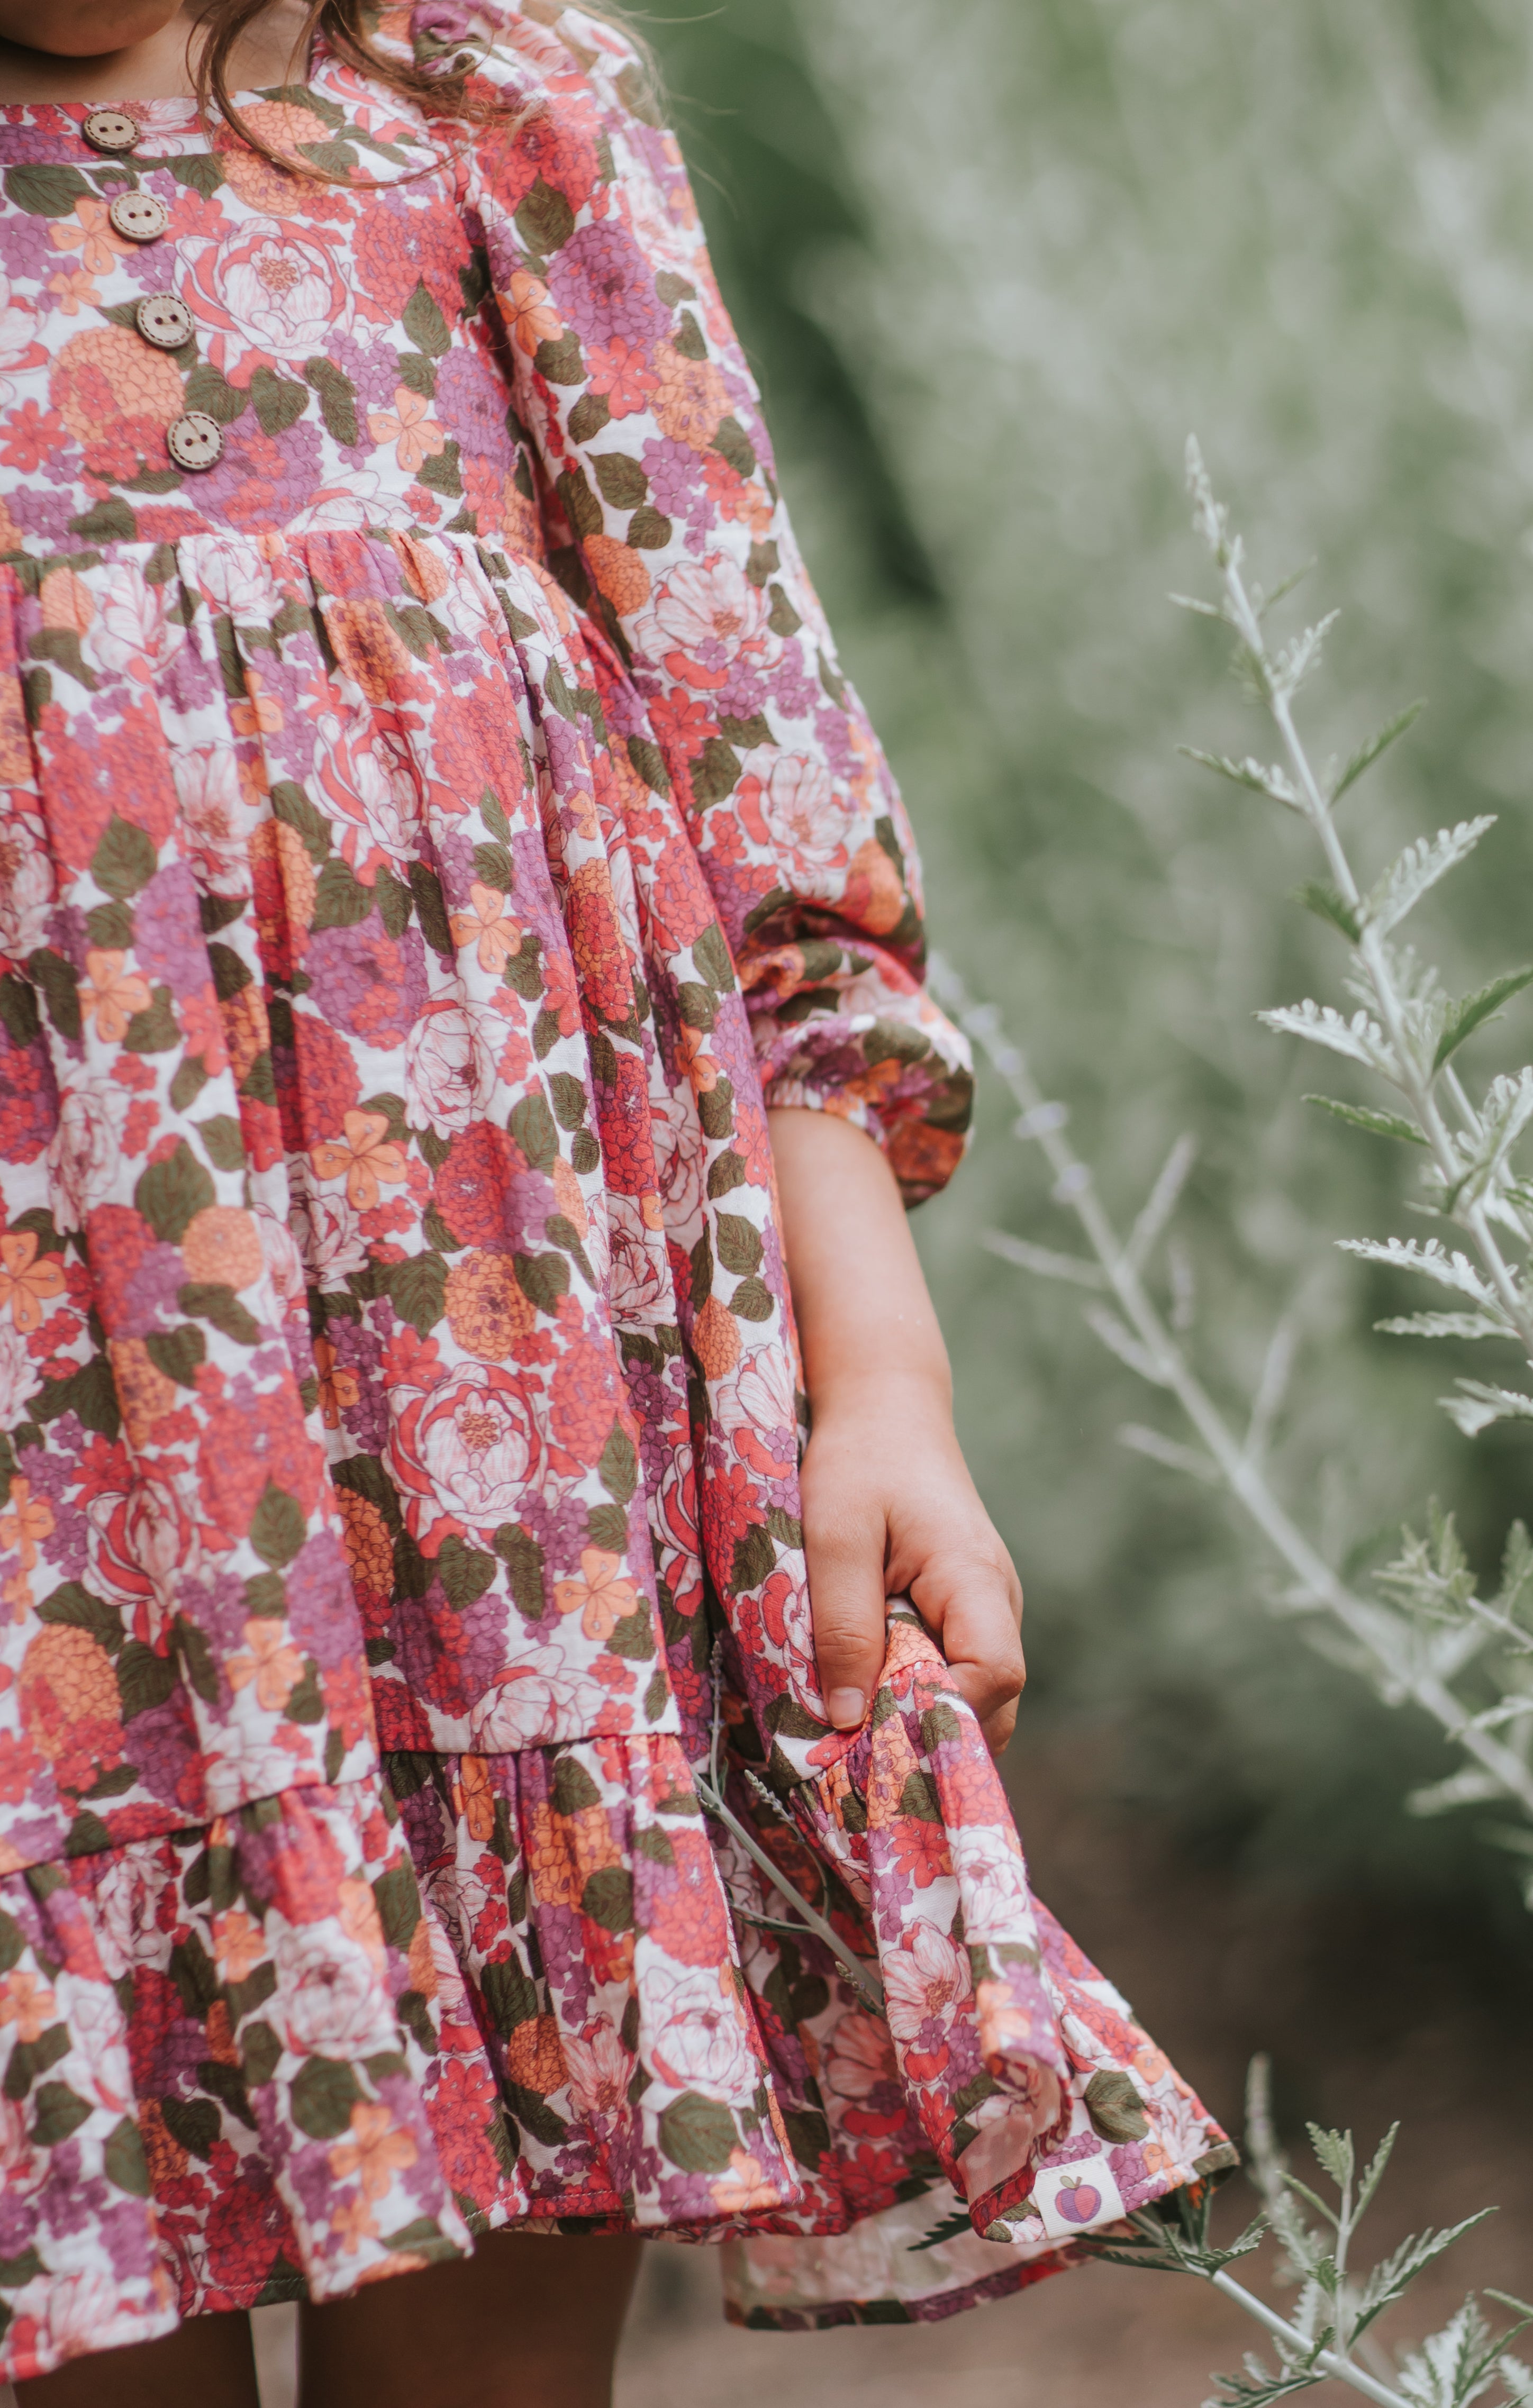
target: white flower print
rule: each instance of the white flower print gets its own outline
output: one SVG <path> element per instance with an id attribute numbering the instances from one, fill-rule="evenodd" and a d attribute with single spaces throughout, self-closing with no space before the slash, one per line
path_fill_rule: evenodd
<path id="1" fill-rule="evenodd" d="M 368 1258 L 367 1244 L 360 1226 L 360 1217 L 343 1192 L 308 1195 L 294 1189 L 292 1211 L 292 1229 L 302 1259 L 314 1282 L 322 1290 L 333 1292 L 343 1288 L 348 1275 L 364 1268 Z"/>
<path id="2" fill-rule="evenodd" d="M 971 1995 L 972 1985 L 967 1953 L 934 1925 L 919 1920 L 899 1949 L 890 1952 L 881 1960 L 890 2028 L 897 2040 L 914 2041 L 925 2022 L 935 2020 L 943 2027 L 950 2023 L 958 2005 Z"/>
<path id="3" fill-rule="evenodd" d="M 55 894 L 55 881 L 40 822 L 16 811 L 0 832 L 0 952 L 21 960 L 44 940 Z"/>
<path id="4" fill-rule="evenodd" d="M 763 815 L 773 836 L 796 872 L 812 880 L 846 867 L 847 853 L 842 831 L 849 815 L 837 796 L 825 761 L 790 752 L 780 755 L 770 767 L 763 797 Z"/>
<path id="5" fill-rule="evenodd" d="M 13 1425 L 23 1417 L 23 1409 L 43 1384 L 41 1374 L 34 1361 L 23 1337 L 8 1320 L 0 1324 L 0 1425 Z"/>
<path id="6" fill-rule="evenodd" d="M 407 1040 L 405 1062 L 407 1117 L 414 1125 L 451 1134 L 466 1128 L 494 1091 L 497 1037 L 494 1025 L 486 1030 L 487 1014 L 444 999 L 427 1006 Z"/>
<path id="7" fill-rule="evenodd" d="M 170 757 L 172 775 L 192 843 L 193 857 L 202 878 L 214 894 L 236 895 L 247 892 L 251 884 L 247 838 L 257 816 L 242 795 L 237 761 L 226 746 L 206 746 L 188 751 L 173 751 Z"/>
<path id="8" fill-rule="evenodd" d="M 764 592 L 752 584 L 738 563 L 717 552 L 700 563 L 683 562 L 655 592 L 650 611 L 637 624 L 636 637 L 646 658 L 664 663 L 689 685 L 722 685 L 731 665 L 745 652 L 763 658 L 775 654 L 776 641 L 767 625 L 772 605 Z"/>
<path id="9" fill-rule="evenodd" d="M 61 1098 L 59 1122 L 48 1150 L 48 1165 L 55 1185 L 54 1223 L 64 1235 L 83 1227 L 92 1210 L 110 1193 L 118 1170 L 121 1133 L 127 1099 L 122 1089 L 100 1082 L 82 1082 L 66 1090 Z"/>
<path id="10" fill-rule="evenodd" d="M 289 2047 L 297 2054 L 358 2055 L 398 2046 L 393 2009 L 365 1948 L 341 1931 L 335 1920 L 280 1929 L 274 1950 L 279 1985 L 273 2006 Z"/>
<path id="11" fill-rule="evenodd" d="M 561 2034 L 561 2044 L 568 2074 L 571 2100 L 581 2114 L 615 2114 L 624 2104 L 635 2061 L 610 2019 L 603 2014 L 587 2023 L 580 2035 Z"/>
<path id="12" fill-rule="evenodd" d="M 140 684 L 148 684 L 172 660 L 185 639 L 184 626 L 169 614 L 178 595 L 174 579 L 151 586 L 133 563 L 117 562 L 103 572 L 94 593 L 96 609 L 81 643 L 82 655 L 96 671 L 126 676 Z"/>
<path id="13" fill-rule="evenodd" d="M 490 1753 L 516 1750 L 547 1742 L 561 1727 L 578 1727 L 577 1716 L 594 1720 L 607 1695 L 598 1684 L 570 1668 L 565 1656 L 550 1649 L 537 1651 L 500 1675 L 497 1683 L 474 1710 L 470 1719 L 470 1745 Z"/>
<path id="14" fill-rule="evenodd" d="M 757 2077 L 756 2062 L 748 2044 L 740 2009 L 727 1966 L 715 1973 L 702 1968 L 675 1972 L 640 1942 L 650 1959 L 644 1985 L 649 2009 L 640 2034 L 640 2057 L 658 2076 L 677 2089 L 699 2088 L 707 2095 L 725 2100 L 749 2096 Z"/>

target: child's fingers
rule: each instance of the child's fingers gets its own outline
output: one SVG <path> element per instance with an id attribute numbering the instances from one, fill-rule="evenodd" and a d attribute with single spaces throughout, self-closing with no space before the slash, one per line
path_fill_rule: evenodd
<path id="1" fill-rule="evenodd" d="M 1023 1598 L 1015 1571 L 996 1541 L 996 1552 L 958 1557 L 946 1554 L 925 1569 L 911 1584 L 912 1601 L 940 1641 L 956 1686 L 974 1712 L 993 1754 L 1000 1754 L 1011 1736 L 1026 1673 L 1020 1636 Z"/>
<path id="2" fill-rule="evenodd" d="M 805 1545 L 820 1684 L 831 1724 L 839 1730 L 853 1729 L 862 1721 L 881 1672 L 885 1652 L 884 1518 L 874 1506 L 843 1499 L 828 1512 L 817 1512 L 806 1498 Z"/>

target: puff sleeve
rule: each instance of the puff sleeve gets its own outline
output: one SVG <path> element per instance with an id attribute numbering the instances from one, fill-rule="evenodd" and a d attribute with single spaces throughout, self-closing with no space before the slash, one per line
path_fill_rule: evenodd
<path id="1" fill-rule="evenodd" d="M 711 890 L 746 996 L 766 1102 L 827 1110 L 852 1120 L 882 1142 L 910 1202 L 942 1185 L 964 1149 L 973 1083 L 966 1043 L 925 995 L 919 864 L 905 810 L 879 742 L 844 676 L 779 493 L 757 392 L 719 296 L 678 145 L 651 105 L 643 64 L 621 31 L 577 9 L 476 10 L 488 39 L 483 68 L 519 112 L 475 137 L 470 201 L 483 222 L 493 287 L 508 337 L 516 408 L 542 466 L 541 512 L 555 573 L 619 651 L 642 710 L 626 737 L 630 760 L 653 794 L 676 801 Z"/>

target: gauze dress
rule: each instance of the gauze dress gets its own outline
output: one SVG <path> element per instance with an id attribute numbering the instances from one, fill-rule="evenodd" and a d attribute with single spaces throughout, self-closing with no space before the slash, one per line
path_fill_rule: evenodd
<path id="1" fill-rule="evenodd" d="M 475 128 L 433 122 L 322 49 L 306 87 L 246 96 L 251 127 L 336 181 L 274 166 L 180 100 L 86 108 L 0 111 L 0 2374 L 163 2334 L 190 2314 L 349 2289 L 460 2252 L 502 2225 L 724 2239 L 731 2314 L 777 2326 L 937 2315 L 1070 2262 L 1082 2235 L 1230 2161 L 1225 2138 L 1115 1994 L 1028 1894 L 1016 1832 L 973 1718 L 920 1622 L 898 1608 L 868 1723 L 834 1734 L 817 1693 L 795 1479 L 803 1417 L 763 1100 L 836 1111 L 878 1139 L 912 1201 L 941 1182 L 961 1153 L 970 1086 L 964 1044 L 924 995 L 918 876 L 902 808 L 803 573 L 679 159 L 622 35 L 545 0 L 463 16 L 437 3 L 380 20 L 378 39 L 424 64 L 473 51 L 508 113 Z M 694 1779 L 717 1732 L 729 1821 L 703 1814 Z M 762 1862 L 837 1938 L 813 1937 Z"/>

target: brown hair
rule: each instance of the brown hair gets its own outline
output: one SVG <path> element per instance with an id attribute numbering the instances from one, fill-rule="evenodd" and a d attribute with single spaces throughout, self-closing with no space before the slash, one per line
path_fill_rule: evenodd
<path id="1" fill-rule="evenodd" d="M 306 60 L 317 33 L 339 60 L 382 83 L 427 115 L 473 125 L 513 114 L 515 108 L 490 86 L 473 81 L 485 46 L 474 40 L 445 43 L 438 58 L 424 65 L 388 55 L 374 47 L 371 25 L 380 11 L 368 0 L 311 0 L 292 50 L 294 62 Z M 232 55 L 240 38 L 271 4 L 271 0 L 212 0 L 197 22 L 202 39 L 193 68 L 196 95 L 205 111 L 213 103 L 226 122 L 251 148 L 272 163 L 325 180 L 337 180 L 324 168 L 286 149 L 279 154 L 246 123 L 231 95 L 227 79 Z M 528 13 L 551 24 L 564 12 L 558 0 L 524 0 Z M 609 22 L 620 22 L 610 7 L 582 7 L 582 13 Z M 645 46 L 624 26 L 650 73 L 651 62 Z"/>

